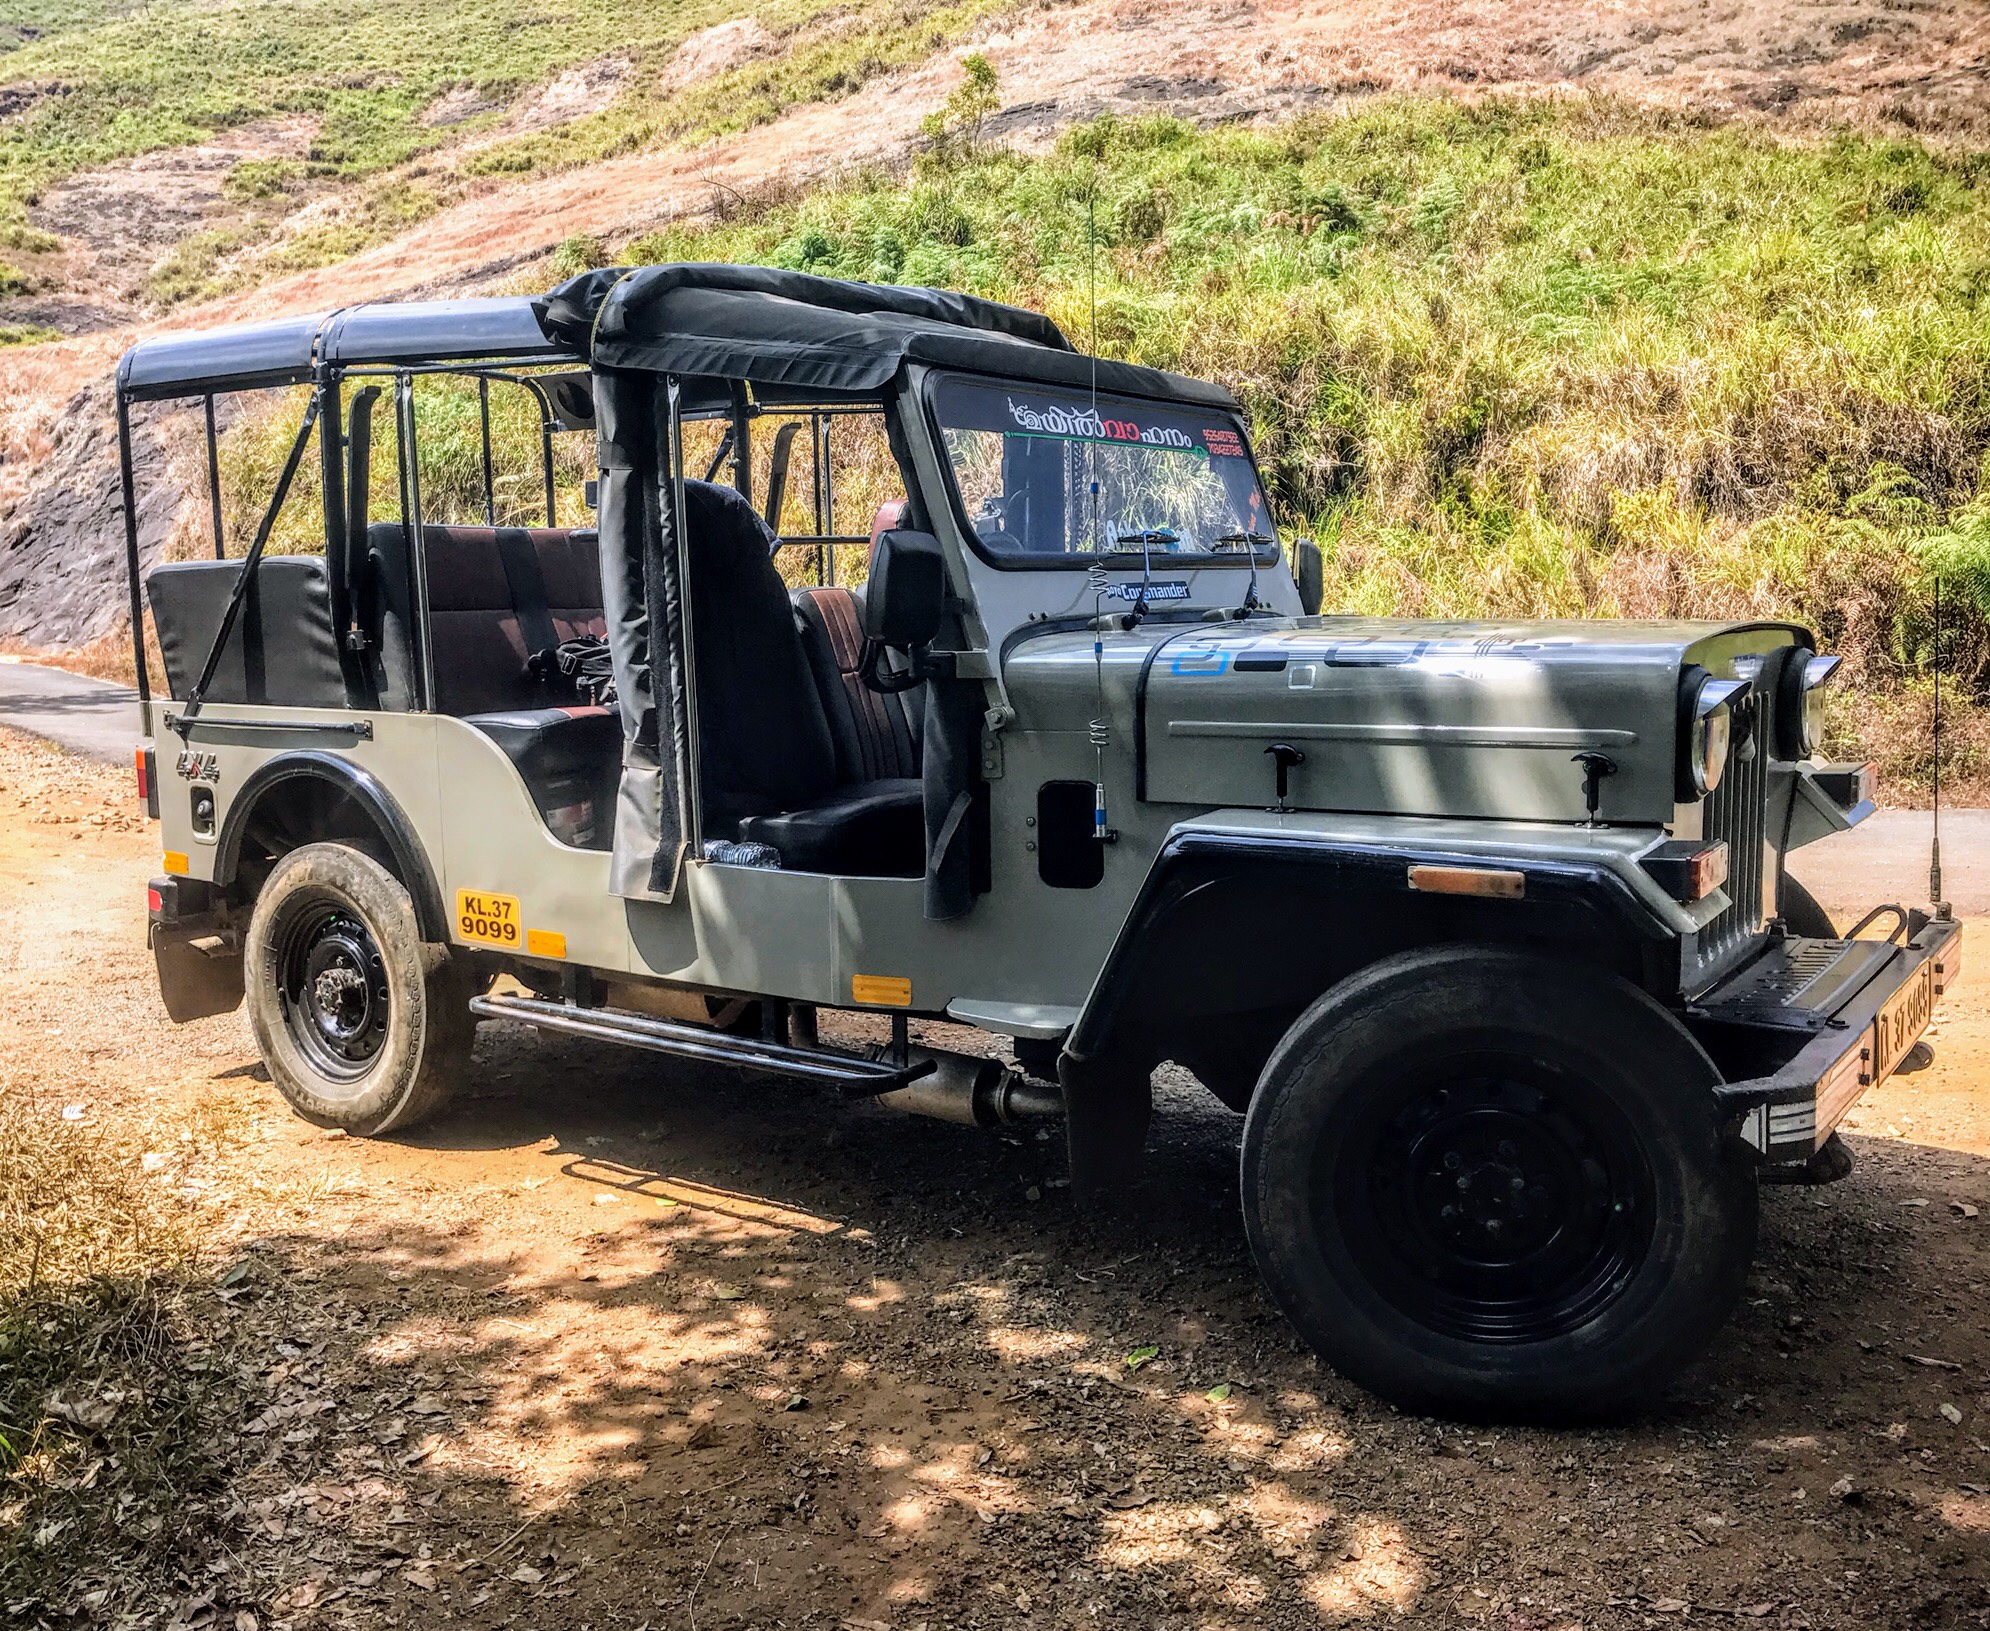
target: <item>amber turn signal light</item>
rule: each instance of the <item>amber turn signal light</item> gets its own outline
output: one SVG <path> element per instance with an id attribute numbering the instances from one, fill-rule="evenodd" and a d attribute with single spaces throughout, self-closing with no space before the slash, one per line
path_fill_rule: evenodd
<path id="1" fill-rule="evenodd" d="M 1675 900 L 1689 904 L 1705 898 L 1723 885 L 1729 876 L 1729 851 L 1726 841 L 1670 840 L 1657 846 L 1640 859 L 1640 864 Z"/>
<path id="2" fill-rule="evenodd" d="M 1515 870 L 1477 867 L 1417 864 L 1408 868 L 1408 886 L 1416 891 L 1504 899 L 1522 899 L 1525 894 L 1526 874 Z"/>

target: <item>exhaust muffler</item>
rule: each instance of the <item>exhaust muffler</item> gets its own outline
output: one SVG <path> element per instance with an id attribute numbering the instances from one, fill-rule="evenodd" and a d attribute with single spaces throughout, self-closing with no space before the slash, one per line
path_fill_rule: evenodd
<path id="1" fill-rule="evenodd" d="M 894 1110 L 972 1126 L 989 1127 L 1064 1114 L 1062 1095 L 1056 1087 L 1027 1079 L 996 1060 L 949 1051 L 913 1047 L 907 1056 L 915 1064 L 931 1061 L 935 1069 L 903 1086 L 876 1096 L 876 1102 Z"/>

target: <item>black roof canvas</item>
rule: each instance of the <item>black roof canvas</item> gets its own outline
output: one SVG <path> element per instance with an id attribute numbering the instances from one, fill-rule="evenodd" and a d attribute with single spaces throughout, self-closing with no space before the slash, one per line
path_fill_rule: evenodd
<path id="1" fill-rule="evenodd" d="M 528 298 L 512 297 L 360 305 L 329 312 L 143 340 L 124 354 L 118 369 L 119 388 L 129 398 L 169 397 L 304 382 L 320 367 L 462 362 L 573 362 L 579 359 L 546 335 Z"/>
<path id="2" fill-rule="evenodd" d="M 145 340 L 122 357 L 117 380 L 126 399 L 163 398 L 304 382 L 322 368 L 462 363 L 578 363 L 679 375 L 695 382 L 693 395 L 725 401 L 723 382 L 745 381 L 776 397 L 875 392 L 914 362 L 1123 393 L 1235 406 L 1223 388 L 1164 372 L 1080 355 L 1050 319 L 1025 309 L 942 290 L 859 283 L 758 266 L 678 264 L 587 273 L 536 299 L 520 297 L 378 304 Z"/>

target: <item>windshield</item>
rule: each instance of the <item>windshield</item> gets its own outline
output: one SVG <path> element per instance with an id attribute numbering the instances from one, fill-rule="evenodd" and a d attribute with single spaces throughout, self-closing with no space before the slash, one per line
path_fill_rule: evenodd
<path id="1" fill-rule="evenodd" d="M 1002 384 L 953 376 L 939 379 L 931 397 L 949 464 L 966 515 L 989 554 L 1042 564 L 1116 554 L 1195 555 L 1244 563 L 1273 544 L 1271 523 L 1239 420 L 1223 411 L 1099 394 L 1078 389 Z"/>

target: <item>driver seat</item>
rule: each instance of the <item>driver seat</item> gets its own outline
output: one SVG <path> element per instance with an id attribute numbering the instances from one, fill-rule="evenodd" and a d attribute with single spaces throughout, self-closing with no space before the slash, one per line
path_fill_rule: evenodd
<path id="1" fill-rule="evenodd" d="M 922 876 L 924 869 L 923 785 L 916 775 L 842 780 L 830 726 L 802 641 L 792 603 L 772 559 L 773 535 L 745 498 L 729 487 L 688 480 L 685 484 L 690 617 L 697 680 L 701 805 L 706 835 L 772 846 L 786 869 L 858 876 Z"/>

